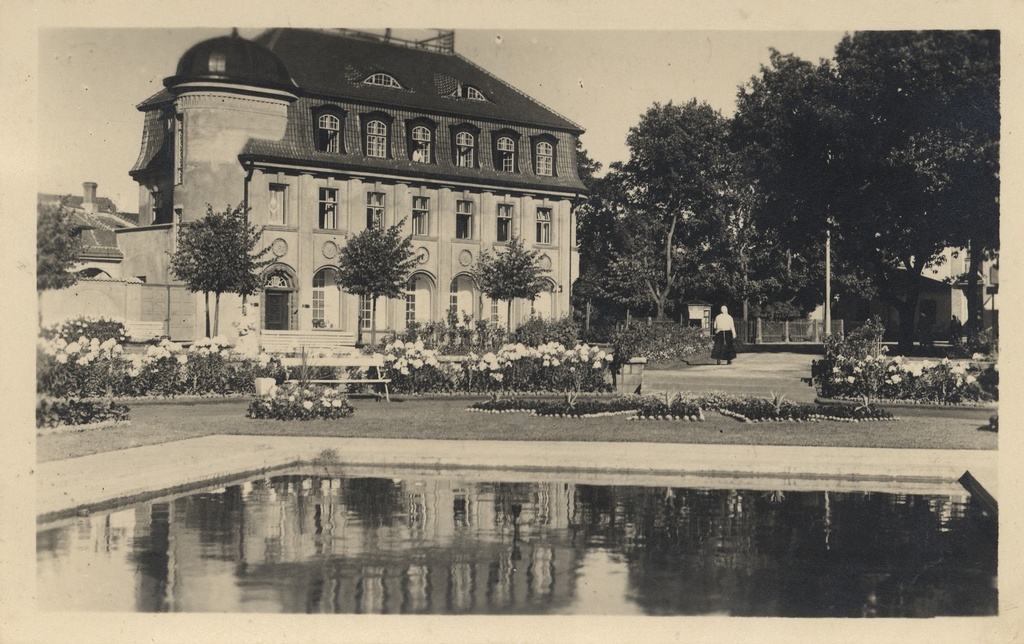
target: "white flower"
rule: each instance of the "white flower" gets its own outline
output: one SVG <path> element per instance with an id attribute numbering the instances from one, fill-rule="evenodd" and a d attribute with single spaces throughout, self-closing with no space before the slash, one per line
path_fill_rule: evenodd
<path id="1" fill-rule="evenodd" d="M 417 369 L 422 368 L 424 364 L 424 360 L 418 358 L 413 360 L 412 361 L 412 366 Z"/>
<path id="2" fill-rule="evenodd" d="M 291 402 L 294 402 L 296 399 L 294 395 L 289 395 L 288 399 L 290 403 Z"/>
<path id="3" fill-rule="evenodd" d="M 56 359 L 58 363 L 62 364 L 66 364 L 68 359 L 68 355 L 62 353 L 56 355 Z"/>
<path id="4" fill-rule="evenodd" d="M 852 376 L 848 376 L 846 380 L 850 383 L 852 384 L 852 383 L 856 382 L 856 378 L 855 378 Z"/>
<path id="5" fill-rule="evenodd" d="M 859 366 L 855 366 L 853 370 L 855 374 L 856 373 L 861 373 L 862 371 L 862 370 Z"/>
<path id="6" fill-rule="evenodd" d="M 834 366 L 832 371 L 836 374 L 840 373 L 841 371 L 840 367 L 836 366 Z"/>
<path id="7" fill-rule="evenodd" d="M 304 401 L 303 401 L 302 405 L 304 409 L 309 410 L 311 410 L 314 406 L 312 402 L 308 400 Z"/>
<path id="8" fill-rule="evenodd" d="M 186 364 L 187 362 L 187 356 L 184 354 L 179 354 L 177 357 L 177 362 L 180 364 Z"/>
<path id="9" fill-rule="evenodd" d="M 78 342 L 73 342 L 68 344 L 65 349 L 67 353 L 71 354 L 79 352 L 82 348 Z"/>
<path id="10" fill-rule="evenodd" d="M 342 406 L 342 404 L 341 400 L 337 399 L 336 399 L 331 402 L 332 407 L 333 407 L 337 408 Z"/>
<path id="11" fill-rule="evenodd" d="M 594 369 L 599 369 L 603 368 L 603 364 L 600 360 L 596 360 L 593 364 Z"/>
<path id="12" fill-rule="evenodd" d="M 402 367 L 399 372 L 403 375 L 408 376 L 410 373 L 409 369 L 406 367 Z"/>
<path id="13" fill-rule="evenodd" d="M 968 375 L 966 378 L 966 382 L 969 384 L 973 384 L 975 381 L 976 383 L 976 379 L 973 375 Z"/>
<path id="14" fill-rule="evenodd" d="M 491 375 L 494 380 L 498 382 L 502 382 L 504 377 L 503 373 L 497 372 L 499 373 L 492 373 Z"/>
<path id="15" fill-rule="evenodd" d="M 897 384 L 901 382 L 901 377 L 896 374 L 892 374 L 894 375 L 890 376 L 890 380 L 893 384 Z"/>

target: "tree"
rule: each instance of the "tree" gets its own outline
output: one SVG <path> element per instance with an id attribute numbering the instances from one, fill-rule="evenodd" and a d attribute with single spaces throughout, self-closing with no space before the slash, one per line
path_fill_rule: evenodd
<path id="1" fill-rule="evenodd" d="M 724 247 L 724 225 L 729 209 L 727 189 L 734 164 L 728 144 L 728 121 L 706 103 L 698 103 L 695 99 L 685 104 L 654 104 L 629 133 L 630 161 L 625 164 L 613 164 L 612 171 L 621 175 L 621 193 L 617 198 L 622 205 L 622 230 L 626 235 L 623 250 L 615 254 L 611 269 L 642 298 L 654 306 L 657 318 L 662 318 L 674 294 L 697 288 L 709 275 L 703 271 L 709 259 L 727 254 L 730 250 Z"/>
<path id="2" fill-rule="evenodd" d="M 207 337 L 219 335 L 219 301 L 222 293 L 234 293 L 242 296 L 256 294 L 261 289 L 260 270 L 274 261 L 263 257 L 269 252 L 269 246 L 256 251 L 262 232 L 248 223 L 246 205 L 240 204 L 232 209 L 230 205 L 222 212 L 215 212 L 208 204 L 205 218 L 184 224 L 179 228 L 177 248 L 171 259 L 171 271 L 174 278 L 183 281 L 190 292 L 203 292 L 204 298 Z M 210 292 L 215 295 L 213 327 L 211 336 L 210 304 L 209 299 Z"/>
<path id="3" fill-rule="evenodd" d="M 71 220 L 72 213 L 61 206 L 45 206 L 40 204 L 37 209 L 37 292 L 67 288 L 75 284 L 78 279 L 77 273 L 73 271 L 81 246 L 81 239 Z"/>
<path id="4" fill-rule="evenodd" d="M 741 163 L 741 172 L 752 192 L 750 215 L 758 252 L 746 254 L 752 262 L 750 269 L 759 275 L 763 287 L 753 303 L 757 314 L 764 316 L 803 314 L 822 302 L 824 291 L 824 248 L 830 213 L 841 196 L 840 175 L 843 171 L 837 157 L 840 122 L 835 105 L 834 72 L 829 62 L 811 63 L 772 49 L 769 66 L 764 66 L 738 93 L 736 113 L 731 124 L 731 141 Z M 833 257 L 833 265 L 842 265 L 842 257 Z"/>
<path id="5" fill-rule="evenodd" d="M 376 344 L 376 303 L 379 297 L 400 298 L 417 261 L 412 249 L 411 236 L 401 236 L 405 219 L 386 229 L 379 227 L 369 228 L 350 238 L 345 246 L 341 248 L 338 258 L 338 284 L 349 292 L 371 299 L 371 343 Z"/>
<path id="6" fill-rule="evenodd" d="M 927 31 L 923 32 L 861 32 L 845 38 L 836 48 L 836 63 L 842 102 L 849 113 L 849 129 L 863 135 L 864 142 L 849 149 L 851 176 L 863 199 L 861 207 L 847 213 L 850 240 L 856 251 L 868 259 L 873 269 L 872 278 L 900 313 L 900 344 L 906 348 L 911 341 L 922 271 L 937 261 L 946 247 L 972 247 L 971 276 L 978 273 L 985 253 L 998 250 L 1000 33 L 963 31 Z M 969 290 L 969 327 L 980 328 L 981 300 L 979 289 Z"/>
<path id="7" fill-rule="evenodd" d="M 512 235 L 504 252 L 492 254 L 489 249 L 480 254 L 474 267 L 474 276 L 483 293 L 493 300 L 505 301 L 507 305 L 507 328 L 511 331 L 511 307 L 514 299 L 523 299 L 534 300 L 545 287 L 544 273 L 549 272 L 540 266 L 538 260 L 539 252 L 525 249 L 522 238 Z"/>
<path id="8" fill-rule="evenodd" d="M 993 253 L 998 247 L 999 36 L 996 32 L 927 32 L 860 32 L 846 37 L 836 48 L 835 61 L 815 65 L 773 52 L 771 64 L 740 93 L 734 129 L 755 161 L 757 186 L 765 200 L 760 210 L 765 223 L 778 231 L 783 246 L 813 269 L 824 232 L 831 229 L 840 283 L 866 294 L 875 292 L 900 313 L 899 341 L 904 351 L 913 343 L 916 310 L 925 268 L 939 261 L 944 248 L 974 245 Z"/>

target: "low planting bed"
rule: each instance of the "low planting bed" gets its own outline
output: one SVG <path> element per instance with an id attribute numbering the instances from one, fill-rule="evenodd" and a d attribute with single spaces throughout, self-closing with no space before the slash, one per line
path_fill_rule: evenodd
<path id="1" fill-rule="evenodd" d="M 673 397 L 641 396 L 622 396 L 606 400 L 548 401 L 518 398 L 483 401 L 469 406 L 468 411 L 490 413 L 528 413 L 533 415 L 575 418 L 621 415 L 630 420 L 688 421 L 705 421 L 705 411 L 716 411 L 725 416 L 744 422 L 818 422 L 826 420 L 844 422 L 890 421 L 899 419 L 864 399 L 859 406 L 843 405 L 818 405 L 789 402 L 779 395 L 769 398 L 741 397 L 718 393 L 697 394 L 681 393 Z"/>
<path id="2" fill-rule="evenodd" d="M 247 417 L 255 419 L 298 420 L 326 419 L 331 420 L 345 418 L 353 415 L 354 411 L 345 394 L 338 389 L 319 385 L 295 383 L 286 383 L 272 388 L 269 395 L 256 397 L 249 405 Z"/>
<path id="3" fill-rule="evenodd" d="M 42 396 L 37 399 L 36 414 L 36 426 L 40 433 L 45 429 L 54 430 L 70 429 L 81 430 L 111 426 L 115 424 L 128 422 L 129 406 L 110 400 L 96 400 L 62 399 Z"/>

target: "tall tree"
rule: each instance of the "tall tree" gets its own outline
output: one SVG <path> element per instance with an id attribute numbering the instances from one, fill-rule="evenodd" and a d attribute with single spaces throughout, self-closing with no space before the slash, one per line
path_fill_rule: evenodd
<path id="1" fill-rule="evenodd" d="M 81 239 L 72 221 L 72 213 L 62 206 L 50 206 L 39 204 L 37 209 L 37 291 L 41 293 L 46 290 L 61 289 L 74 285 L 78 279 L 77 273 L 73 271 L 81 246 Z"/>
<path id="2" fill-rule="evenodd" d="M 338 284 L 347 291 L 371 299 L 371 344 L 376 344 L 376 302 L 381 297 L 398 299 L 402 296 L 410 275 L 416 265 L 416 259 L 412 248 L 411 237 L 401 235 L 405 219 L 388 228 L 376 227 L 369 228 L 350 238 L 345 246 L 341 248 L 338 258 Z"/>
<path id="3" fill-rule="evenodd" d="M 728 144 L 728 122 L 718 111 L 694 99 L 685 104 L 654 104 L 629 131 L 627 142 L 630 148 L 630 160 L 625 164 L 611 167 L 622 176 L 624 209 L 622 230 L 628 233 L 624 250 L 615 256 L 612 272 L 636 281 L 643 296 L 655 309 L 656 317 L 663 318 L 668 304 L 682 290 L 696 288 L 708 275 L 699 271 L 706 259 L 730 252 L 723 246 L 723 212 L 733 160 Z"/>
<path id="4" fill-rule="evenodd" d="M 219 334 L 219 304 L 221 293 L 232 293 L 245 296 L 257 293 L 261 287 L 260 270 L 271 263 L 273 259 L 265 259 L 270 246 L 257 250 L 262 232 L 248 222 L 246 205 L 240 204 L 233 208 L 229 205 L 223 212 L 216 212 L 208 205 L 205 217 L 182 225 L 179 230 L 176 250 L 171 259 L 171 269 L 173 277 L 184 282 L 188 291 L 204 293 L 205 329 L 208 338 Z M 215 295 L 214 314 L 211 335 L 210 292 Z"/>
<path id="5" fill-rule="evenodd" d="M 848 194 L 857 194 L 837 214 L 847 245 L 871 267 L 871 279 L 899 313 L 901 349 L 911 345 L 923 270 L 939 260 L 944 248 L 973 246 L 972 269 L 979 268 L 985 252 L 998 249 L 999 40 L 999 32 L 927 31 L 923 32 L 859 32 L 846 38 L 836 47 L 836 74 L 840 106 L 846 113 L 846 136 L 843 140 Z M 977 293 L 970 315 L 981 317 Z"/>
<path id="6" fill-rule="evenodd" d="M 538 259 L 540 252 L 526 249 L 520 237 L 512 236 L 503 252 L 492 254 L 489 249 L 480 254 L 474 267 L 474 276 L 483 293 L 493 300 L 503 301 L 507 302 L 507 328 L 511 330 L 511 308 L 513 300 L 518 299 L 534 300 L 545 287 L 544 273 L 549 272 L 540 266 Z"/>
<path id="7" fill-rule="evenodd" d="M 759 315 L 802 314 L 822 302 L 824 291 L 824 246 L 833 208 L 842 195 L 842 187 L 839 181 L 842 165 L 837 158 L 841 122 L 836 107 L 834 73 L 829 61 L 820 61 L 816 64 L 772 50 L 769 64 L 740 89 L 731 134 L 734 147 L 742 160 L 742 171 L 754 193 L 752 212 L 756 233 L 761 242 L 756 267 L 766 278 L 777 280 L 774 291 L 761 297 L 755 306 Z"/>

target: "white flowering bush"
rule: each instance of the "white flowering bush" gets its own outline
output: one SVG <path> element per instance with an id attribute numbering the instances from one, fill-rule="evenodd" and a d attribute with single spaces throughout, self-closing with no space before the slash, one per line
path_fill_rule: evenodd
<path id="1" fill-rule="evenodd" d="M 911 360 L 900 357 L 889 357 L 883 346 L 880 352 L 863 355 L 849 354 L 838 351 L 826 354 L 826 359 L 817 363 L 814 381 L 820 395 L 832 398 L 856 399 L 861 398 L 945 404 L 957 404 L 998 400 L 998 369 L 996 365 L 982 366 L 969 361 L 933 360 Z"/>
<path id="2" fill-rule="evenodd" d="M 290 420 L 338 419 L 352 416 L 354 411 L 345 394 L 336 388 L 314 385 L 303 385 L 299 383 L 286 383 L 275 387 L 265 396 L 257 396 L 250 404 L 247 415 L 249 418 L 262 419 Z"/>
<path id="3" fill-rule="evenodd" d="M 471 354 L 465 366 L 467 377 L 467 390 L 496 392 L 503 391 L 527 392 L 532 391 L 554 391 L 563 392 L 574 399 L 580 392 L 604 391 L 610 389 L 605 380 L 605 374 L 614 357 L 601 349 L 584 344 L 569 349 L 557 342 L 549 342 L 536 347 L 529 347 L 521 343 L 504 345 L 495 352 L 489 352 L 482 355 Z"/>
<path id="4" fill-rule="evenodd" d="M 255 377 L 278 377 L 282 371 L 279 361 L 266 354 L 250 357 L 235 353 L 224 338 L 201 339 L 186 350 L 179 344 L 166 339 L 157 344 L 147 346 L 144 352 L 126 351 L 123 345 L 110 338 L 104 341 L 83 336 L 70 342 L 59 336 L 40 340 L 37 353 L 37 392 L 67 398 L 110 396 L 126 397 L 154 395 L 159 396 L 243 393 L 253 392 Z"/>
<path id="5" fill-rule="evenodd" d="M 82 337 L 98 339 L 101 343 L 111 339 L 122 345 L 127 339 L 126 325 L 122 319 L 102 316 L 97 317 L 89 316 L 80 316 L 42 329 L 41 334 L 44 339 L 52 339 L 61 338 L 68 342 L 73 342 Z"/>
<path id="6" fill-rule="evenodd" d="M 461 374 L 460 370 L 449 363 L 439 361 L 437 351 L 425 348 L 423 340 L 407 341 L 397 339 L 384 345 L 383 361 L 388 368 L 391 381 L 391 389 L 396 392 L 405 393 L 433 393 L 454 391 L 458 388 Z"/>

